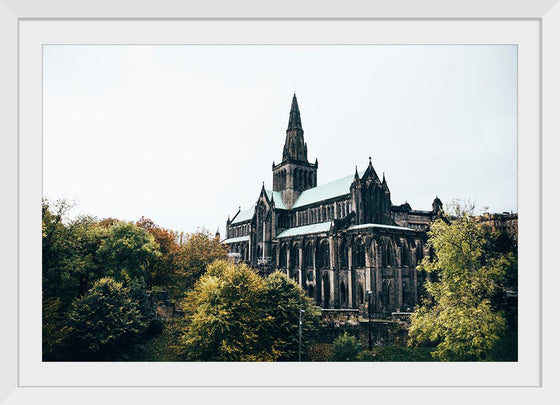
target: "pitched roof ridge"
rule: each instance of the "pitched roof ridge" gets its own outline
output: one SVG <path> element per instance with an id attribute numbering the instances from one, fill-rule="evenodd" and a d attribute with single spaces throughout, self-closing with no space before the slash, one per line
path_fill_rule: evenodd
<path id="1" fill-rule="evenodd" d="M 331 181 L 303 191 L 295 202 L 292 208 L 297 208 L 315 203 L 321 201 L 351 193 L 350 192 L 350 186 L 354 179 L 354 175 L 350 175 L 348 176 L 342 177 Z M 313 196 L 315 194 L 319 194 L 324 190 L 332 191 L 326 193 L 326 196 Z M 344 190 L 330 190 L 330 188 L 334 186 L 344 187 Z M 361 177 L 366 171 L 363 170 L 358 172 Z M 307 198 L 311 195 L 313 197 Z M 346 185 L 348 189 L 346 191 Z"/>

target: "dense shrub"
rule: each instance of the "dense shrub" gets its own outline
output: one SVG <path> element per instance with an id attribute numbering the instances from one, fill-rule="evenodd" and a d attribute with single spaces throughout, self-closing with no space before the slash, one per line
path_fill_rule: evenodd
<path id="1" fill-rule="evenodd" d="M 307 351 L 307 360 L 313 362 L 320 362 L 329 361 L 332 355 L 332 344 L 326 343 L 315 343 L 310 345 Z"/>
<path id="2" fill-rule="evenodd" d="M 356 361 L 359 354 L 361 350 L 361 346 L 357 338 L 345 332 L 333 341 L 331 361 Z"/>

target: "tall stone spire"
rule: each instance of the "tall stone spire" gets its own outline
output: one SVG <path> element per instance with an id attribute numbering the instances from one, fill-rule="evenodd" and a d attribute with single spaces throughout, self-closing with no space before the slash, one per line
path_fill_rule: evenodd
<path id="1" fill-rule="evenodd" d="M 302 128 L 300 113 L 296 95 L 294 94 L 291 107 L 288 127 L 286 133 L 286 138 L 283 153 L 283 161 L 295 161 L 308 163 L 307 158 L 307 147 L 304 140 L 304 132 Z"/>
<path id="2" fill-rule="evenodd" d="M 307 146 L 304 139 L 304 132 L 302 127 L 300 113 L 297 98 L 294 92 L 292 100 L 288 125 L 282 157 L 282 161 L 277 165 L 273 163 L 272 167 L 273 175 L 273 190 L 280 193 L 284 204 L 287 209 L 290 209 L 303 191 L 317 186 L 317 175 L 318 161 L 316 160 L 314 164 L 309 163 L 307 156 Z"/>
<path id="3" fill-rule="evenodd" d="M 287 130 L 299 129 L 303 129 L 302 128 L 300 113 L 296 95 L 294 91 L 290 113 L 289 121 Z"/>

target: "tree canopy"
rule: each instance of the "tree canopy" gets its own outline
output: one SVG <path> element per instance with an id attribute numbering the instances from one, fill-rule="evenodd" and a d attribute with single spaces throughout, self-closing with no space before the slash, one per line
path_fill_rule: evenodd
<path id="1" fill-rule="evenodd" d="M 148 231 L 131 223 L 123 222 L 118 222 L 108 227 L 109 233 L 107 237 L 100 246 L 97 252 L 104 267 L 104 274 L 112 276 L 117 280 L 128 282 L 136 278 L 148 279 L 148 269 L 161 255 L 159 247 L 154 238 Z"/>
<path id="2" fill-rule="evenodd" d="M 294 280 L 288 278 L 284 273 L 274 272 L 265 279 L 265 293 L 264 304 L 267 315 L 271 318 L 271 322 L 266 325 L 265 335 L 272 339 L 271 344 L 272 350 L 279 355 L 277 361 L 294 361 L 298 359 L 299 341 L 299 312 L 303 309 L 302 320 L 302 353 L 306 351 L 309 342 L 318 330 L 321 311 L 305 293 Z"/>
<path id="3" fill-rule="evenodd" d="M 232 361 L 255 361 L 272 360 L 276 358 L 275 354 L 268 352 L 259 339 L 259 330 L 272 320 L 266 314 L 263 307 L 264 291 L 264 282 L 255 271 L 243 264 L 238 266 L 226 261 L 216 261 L 208 266 L 206 274 L 201 277 L 196 284 L 193 291 L 188 295 L 185 305 L 185 309 L 188 314 L 189 325 L 184 339 L 187 360 Z"/>
<path id="4" fill-rule="evenodd" d="M 431 342 L 437 345 L 431 355 L 440 360 L 453 361 L 486 360 L 490 351 L 505 329 L 505 320 L 502 314 L 493 307 L 491 300 L 508 264 L 508 256 L 487 255 L 484 248 L 487 242 L 484 237 L 484 230 L 474 215 L 474 207 L 456 203 L 443 217 L 434 221 L 429 232 L 428 247 L 433 249 L 434 255 L 432 260 L 427 256 L 418 268 L 436 275 L 437 281 L 427 281 L 425 287 L 428 294 L 411 317 L 411 326 L 409 330 L 410 344 Z"/>
<path id="5" fill-rule="evenodd" d="M 129 347 L 131 343 L 138 339 L 139 335 L 146 325 L 142 319 L 142 315 L 137 302 L 130 295 L 130 289 L 123 286 L 123 284 L 108 277 L 97 281 L 88 293 L 74 301 L 68 313 L 68 341 L 75 359 L 86 360 L 119 360 Z"/>
<path id="6" fill-rule="evenodd" d="M 227 261 L 216 261 L 209 265 L 207 271 L 196 283 L 194 289 L 188 296 L 185 303 L 188 325 L 184 338 L 186 358 L 190 360 L 221 361 L 257 361 L 296 360 L 298 351 L 298 325 L 300 308 L 306 311 L 304 319 L 305 342 L 312 338 L 318 323 L 320 310 L 312 305 L 299 286 L 280 273 L 271 274 L 266 280 L 244 264 L 237 265 Z"/>
<path id="7" fill-rule="evenodd" d="M 206 230 L 199 230 L 192 234 L 187 234 L 184 240 L 179 247 L 174 258 L 174 265 L 176 269 L 175 289 L 177 295 L 192 289 L 195 283 L 204 273 L 208 265 L 214 261 L 227 258 L 227 252 L 224 246 Z"/>
<path id="8" fill-rule="evenodd" d="M 344 332 L 343 334 L 338 336 L 333 342 L 331 361 L 356 361 L 361 351 L 361 347 L 360 343 L 356 337 Z"/>
<path id="9" fill-rule="evenodd" d="M 76 304 L 87 297 L 91 300 L 92 287 L 102 279 L 107 278 L 119 283 L 140 312 L 140 322 L 151 322 L 155 316 L 154 291 L 170 291 L 170 299 L 181 298 L 203 272 L 205 267 L 215 259 L 227 257 L 223 246 L 206 231 L 199 231 L 192 235 L 188 235 L 184 243 L 178 244 L 177 233 L 162 228 L 149 219 L 143 217 L 135 223 L 127 222 L 112 218 L 100 220 L 89 216 L 70 217 L 71 204 L 64 200 L 53 202 L 44 199 L 42 206 L 42 241 L 43 263 L 42 267 L 43 295 L 43 358 L 47 360 L 66 360 L 87 357 L 82 348 L 91 347 L 90 356 L 95 356 L 92 346 L 68 346 L 70 331 L 76 339 L 78 327 L 70 327 L 70 311 L 78 311 Z"/>

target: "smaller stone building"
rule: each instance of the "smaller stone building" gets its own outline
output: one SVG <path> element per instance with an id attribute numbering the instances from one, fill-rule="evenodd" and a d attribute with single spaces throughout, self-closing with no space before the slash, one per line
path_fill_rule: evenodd
<path id="1" fill-rule="evenodd" d="M 485 213 L 479 218 L 482 224 L 489 227 L 493 231 L 501 232 L 505 233 L 513 238 L 513 239 L 517 244 L 518 226 L 518 213 L 512 213 L 505 212 L 501 213 Z"/>

